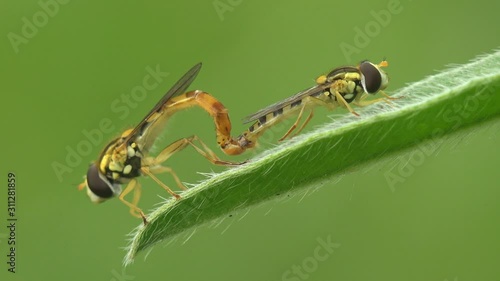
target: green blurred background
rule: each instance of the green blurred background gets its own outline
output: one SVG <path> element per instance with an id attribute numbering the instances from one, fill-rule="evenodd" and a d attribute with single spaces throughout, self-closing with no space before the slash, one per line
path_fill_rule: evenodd
<path id="1" fill-rule="evenodd" d="M 311 85 L 316 77 L 334 67 L 367 59 L 377 62 L 386 56 L 391 66 L 387 70 L 391 78 L 389 92 L 434 73 L 452 63 L 463 63 L 500 45 L 498 12 L 500 3 L 492 1 L 454 2 L 450 4 L 433 1 L 246 1 L 242 0 L 192 1 L 68 1 L 64 4 L 47 0 L 24 2 L 8 0 L 1 3 L 1 52 L 3 153 L 2 170 L 5 186 L 0 194 L 1 224 L 6 225 L 7 171 L 14 171 L 17 177 L 17 274 L 7 273 L 7 227 L 0 229 L 1 262 L 0 280 L 365 280 L 498 280 L 500 276 L 500 196 L 498 170 L 500 155 L 498 122 L 449 138 L 436 150 L 420 159 L 418 149 L 372 167 L 356 169 L 313 192 L 308 192 L 284 201 L 268 203 L 234 214 L 216 226 L 205 226 L 170 243 L 156 246 L 146 258 L 144 252 L 131 267 L 121 268 L 127 234 L 141 222 L 130 216 L 126 207 L 117 199 L 98 206 L 91 204 L 84 192 L 77 191 L 88 164 L 95 159 L 106 142 L 138 122 L 177 79 L 195 63 L 203 62 L 203 69 L 191 88 L 204 89 L 220 99 L 230 111 L 235 136 L 245 128 L 239 121 L 244 116 Z M 198 108 L 174 115 L 158 145 L 159 149 L 177 138 L 197 134 L 224 159 L 242 160 L 252 156 L 255 151 L 240 157 L 225 156 L 216 148 L 212 120 Z M 184 182 L 194 183 L 204 178 L 199 172 L 221 171 L 189 148 L 167 161 Z M 121 95 L 129 95 L 134 87 L 141 85 L 149 66 L 170 74 L 142 100 L 131 104 L 129 115 L 112 109 L 113 104 L 124 105 L 120 100 Z M 80 159 L 69 165 L 66 159 L 69 151 L 88 139 L 83 132 L 99 130 L 99 123 L 107 117 L 114 126 Z M 149 179 L 141 179 L 144 187 L 140 206 L 148 211 L 167 194 Z M 341 245 L 322 261 L 312 260 L 319 240 L 330 240 Z M 408 173 L 402 182 L 391 186 L 384 175 L 401 167 Z M 274 145 L 283 128 L 263 141 L 257 152 Z M 308 130 L 328 120 L 326 110 L 319 110 Z M 53 167 L 56 161 L 69 169 L 58 177 Z M 163 180 L 173 187 L 173 179 L 164 175 Z M 367 37 L 362 39 L 357 30 L 363 30 Z M 37 30 L 25 27 L 31 23 Z"/>

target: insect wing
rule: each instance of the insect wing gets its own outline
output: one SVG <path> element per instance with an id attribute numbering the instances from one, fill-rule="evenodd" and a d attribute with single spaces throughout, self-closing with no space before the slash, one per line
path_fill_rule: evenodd
<path id="1" fill-rule="evenodd" d="M 315 95 L 321 92 L 329 87 L 329 84 L 319 84 L 307 89 L 300 92 L 286 99 L 271 105 L 265 108 L 260 110 L 257 112 L 246 117 L 241 121 L 244 123 L 248 123 L 256 120 L 268 114 L 285 107 L 293 103 L 302 99 L 307 96 Z"/>
<path id="2" fill-rule="evenodd" d="M 123 141 L 124 144 L 128 143 L 132 138 L 136 138 L 140 137 L 142 132 L 145 131 L 144 127 L 150 123 L 150 118 L 156 113 L 160 111 L 163 107 L 172 97 L 176 96 L 185 92 L 186 90 L 194 80 L 199 72 L 203 64 L 199 63 L 194 66 L 179 79 L 159 101 L 153 108 L 132 131 Z"/>

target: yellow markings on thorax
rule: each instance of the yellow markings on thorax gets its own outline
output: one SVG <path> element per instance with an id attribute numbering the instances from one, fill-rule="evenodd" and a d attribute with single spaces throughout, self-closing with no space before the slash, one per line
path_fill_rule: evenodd
<path id="1" fill-rule="evenodd" d="M 331 88 L 338 92 L 347 100 L 351 100 L 356 94 L 357 93 L 356 88 L 357 86 L 355 82 L 351 80 L 337 80 Z"/>
<path id="2" fill-rule="evenodd" d="M 129 174 L 131 172 L 132 168 L 132 166 L 130 165 L 126 165 L 123 169 L 123 173 L 125 174 Z"/>
<path id="3" fill-rule="evenodd" d="M 110 156 L 111 155 L 107 154 L 103 156 L 99 164 L 99 168 L 101 172 L 107 171 L 106 170 L 106 168 L 110 160 Z"/>
<path id="4" fill-rule="evenodd" d="M 344 75 L 344 80 L 349 80 L 351 81 L 356 80 L 356 81 L 361 79 L 361 77 L 359 73 L 355 72 L 349 72 Z"/>
<path id="5" fill-rule="evenodd" d="M 123 171 L 123 165 L 121 163 L 117 162 L 110 162 L 108 165 L 109 170 L 119 172 Z"/>
<path id="6" fill-rule="evenodd" d="M 125 138 L 126 137 L 131 133 L 132 133 L 133 129 L 128 129 L 126 130 L 122 133 L 121 138 Z"/>
<path id="7" fill-rule="evenodd" d="M 136 153 L 133 147 L 131 146 L 133 145 L 129 145 L 128 147 L 127 145 L 127 156 L 130 157 L 135 156 Z"/>
<path id="8" fill-rule="evenodd" d="M 322 75 L 320 76 L 316 79 L 316 83 L 319 84 L 323 84 L 327 82 L 327 77 L 326 75 Z"/>
<path id="9" fill-rule="evenodd" d="M 117 144 L 109 146 L 107 150 L 103 154 L 103 155 L 99 164 L 99 168 L 102 173 L 106 173 L 107 170 L 111 171 L 113 179 L 120 179 L 120 173 L 129 174 L 132 170 L 132 165 L 124 165 L 126 159 L 134 156 L 138 156 L 139 152 L 134 149 L 137 148 L 137 143 L 133 142 L 125 148 L 121 148 L 121 144 L 117 146 Z M 122 138 L 127 136 L 132 131 L 131 129 L 122 134 Z"/>

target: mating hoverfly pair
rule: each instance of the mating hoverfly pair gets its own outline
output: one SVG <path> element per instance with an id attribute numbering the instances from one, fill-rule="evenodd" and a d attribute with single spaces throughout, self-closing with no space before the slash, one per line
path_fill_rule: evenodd
<path id="1" fill-rule="evenodd" d="M 150 150 L 169 117 L 178 111 L 193 106 L 199 106 L 211 115 L 215 123 L 217 143 L 225 154 L 237 155 L 255 146 L 259 137 L 269 128 L 293 114 L 298 112 L 298 117 L 296 121 L 279 141 L 286 139 L 296 128 L 304 112 L 308 110 L 309 114 L 295 135 L 304 128 L 313 116 L 313 107 L 321 105 L 333 110 L 339 106 L 347 108 L 353 115 L 359 115 L 351 108 L 350 103 L 360 106 L 364 106 L 381 101 L 389 102 L 393 98 L 382 92 L 388 85 L 388 75 L 380 68 L 388 66 L 386 61 L 376 64 L 364 60 L 357 66 L 347 66 L 336 68 L 326 75 L 318 77 L 315 85 L 273 105 L 267 107 L 245 118 L 244 123 L 254 122 L 249 128 L 236 138 L 231 137 L 231 124 L 227 110 L 219 101 L 206 92 L 198 90 L 186 91 L 201 69 L 201 63 L 194 66 L 172 87 L 135 128 L 126 130 L 121 136 L 112 141 L 106 146 L 96 162 L 90 165 L 84 182 L 79 185 L 80 190 L 85 189 L 92 202 L 99 203 L 117 196 L 129 208 L 132 215 L 141 218 L 146 225 L 148 220 L 137 204 L 141 194 L 141 186 L 136 178 L 142 175 L 149 176 L 176 199 L 182 198 L 154 175 L 161 173 L 170 173 L 179 188 L 185 190 L 186 188 L 172 169 L 161 165 L 172 155 L 188 146 L 192 146 L 195 150 L 212 163 L 217 165 L 234 166 L 244 164 L 220 160 L 197 136 L 180 139 L 167 146 L 155 158 L 149 155 Z M 383 98 L 366 101 L 367 95 L 379 93 L 383 94 Z M 132 201 L 127 201 L 124 197 L 133 191 Z M 122 184 L 127 184 L 124 190 Z"/>

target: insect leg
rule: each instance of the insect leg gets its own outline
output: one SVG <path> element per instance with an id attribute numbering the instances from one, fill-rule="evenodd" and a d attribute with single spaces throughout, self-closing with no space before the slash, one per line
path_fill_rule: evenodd
<path id="1" fill-rule="evenodd" d="M 379 98 L 372 100 L 367 100 L 369 101 L 364 100 L 368 97 L 368 94 L 364 93 L 359 100 L 355 100 L 353 103 L 358 106 L 363 107 L 373 104 L 378 102 L 383 101 L 388 104 L 392 106 L 392 104 L 389 99 L 385 98 Z M 396 98 L 391 98 L 394 99 Z"/>
<path id="2" fill-rule="evenodd" d="M 126 205 L 130 208 L 130 214 L 143 220 L 144 224 L 147 224 L 147 219 L 145 215 L 141 209 L 137 207 L 137 204 L 140 198 L 141 192 L 141 187 L 139 183 L 134 179 L 132 179 L 124 190 L 119 196 L 119 199 Z M 132 202 L 129 202 L 123 198 L 132 191 L 133 189 L 134 191 L 133 198 Z"/>
<path id="3" fill-rule="evenodd" d="M 338 102 L 345 106 L 351 113 L 357 116 L 359 116 L 359 114 L 353 110 L 347 102 L 338 91 L 335 91 L 335 96 Z"/>
<path id="4" fill-rule="evenodd" d="M 220 160 L 215 153 L 208 148 L 197 136 L 191 136 L 191 137 L 178 140 L 168 146 L 164 149 L 154 158 L 149 157 L 143 160 L 144 162 L 141 171 L 155 181 L 169 193 L 177 199 L 182 197 L 173 191 L 159 179 L 154 174 L 166 172 L 171 174 L 179 188 L 185 190 L 187 189 L 182 183 L 176 173 L 170 167 L 161 166 L 162 163 L 169 159 L 172 155 L 190 145 L 195 148 L 198 153 L 199 153 L 211 162 L 217 165 L 234 166 L 244 164 L 242 163 L 236 163 Z M 200 143 L 202 148 L 199 147 L 192 142 L 197 141 Z"/>
<path id="5" fill-rule="evenodd" d="M 302 125 L 299 129 L 292 137 L 294 137 L 300 133 L 312 118 L 314 115 L 314 110 L 311 110 L 311 111 L 309 115 Z"/>
<path id="6" fill-rule="evenodd" d="M 160 165 L 164 162 L 171 156 L 175 153 L 185 148 L 189 143 L 185 139 L 181 139 L 166 147 L 166 148 L 159 153 L 159 155 L 154 158 L 149 157 L 143 160 L 144 162 L 141 171 L 150 177 L 155 181 L 169 193 L 177 199 L 179 199 L 181 196 L 172 191 L 169 187 L 159 180 L 154 174 L 165 172 L 170 173 L 176 182 L 179 187 L 184 190 L 188 189 L 182 184 L 182 183 L 174 171 L 170 168 L 162 166 Z"/>
<path id="7" fill-rule="evenodd" d="M 383 91 L 379 91 L 384 97 L 390 100 L 394 100 L 399 99 L 404 97 L 402 96 L 398 97 L 394 97 L 390 96 L 384 92 Z"/>
<path id="8" fill-rule="evenodd" d="M 316 97 L 309 96 L 305 98 L 304 97 L 303 102 L 306 106 L 311 107 L 314 105 L 319 105 L 327 107 L 330 111 L 336 107 L 336 104 L 330 102 L 326 102 L 326 101 Z M 299 129 L 295 133 L 292 137 L 292 138 L 299 134 L 305 127 L 307 125 L 314 115 L 314 111 L 312 108 L 310 113 L 304 122 Z M 301 113 L 302 115 L 302 111 L 301 109 Z"/>
<path id="9" fill-rule="evenodd" d="M 278 141 L 282 141 L 287 138 L 290 134 L 297 126 L 302 116 L 303 112 L 305 108 L 305 106 L 302 106 L 302 107 L 297 118 L 295 122 L 285 134 L 285 135 L 278 140 Z"/>
<path id="10" fill-rule="evenodd" d="M 157 156 L 153 158 L 149 157 L 143 160 L 144 162 L 143 166 L 153 167 L 159 165 L 160 165 L 167 160 L 175 153 L 184 149 L 190 143 L 184 138 L 183 138 L 172 143 L 162 150 Z"/>
<path id="11" fill-rule="evenodd" d="M 158 156 L 151 160 L 145 160 L 146 165 L 152 168 L 164 162 L 169 158 L 175 153 L 185 148 L 186 146 L 191 145 L 199 153 L 208 160 L 212 163 L 217 165 L 232 166 L 236 166 L 244 163 L 237 163 L 221 160 L 217 156 L 211 149 L 196 136 L 192 136 L 190 137 L 181 139 L 176 141 L 160 152 Z M 202 148 L 198 147 L 193 141 L 198 141 L 201 145 Z"/>
<path id="12" fill-rule="evenodd" d="M 150 167 L 150 172 L 155 174 L 162 173 L 166 172 L 171 174 L 179 188 L 184 189 L 182 190 L 187 190 L 187 188 L 182 183 L 176 173 L 170 167 L 160 166 Z"/>
<path id="13" fill-rule="evenodd" d="M 182 197 L 171 190 L 171 189 L 160 180 L 150 171 L 149 167 L 142 167 L 141 170 L 142 172 L 151 178 L 159 185 L 163 188 L 170 194 L 177 199 L 179 199 Z"/>
<path id="14" fill-rule="evenodd" d="M 219 159 L 217 155 L 200 139 L 196 136 L 191 136 L 193 137 L 186 139 L 188 140 L 190 145 L 194 147 L 197 151 L 199 153 L 204 157 L 211 162 L 216 165 L 231 166 L 237 166 L 243 164 L 247 162 L 232 162 Z M 194 141 L 198 141 L 201 144 L 202 148 L 201 148 L 194 144 Z"/>

